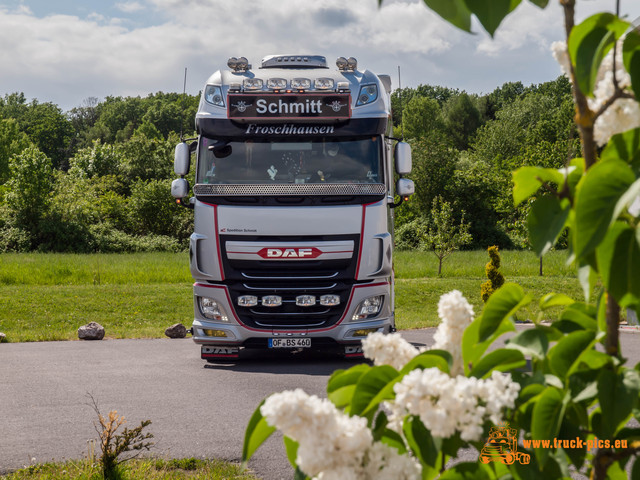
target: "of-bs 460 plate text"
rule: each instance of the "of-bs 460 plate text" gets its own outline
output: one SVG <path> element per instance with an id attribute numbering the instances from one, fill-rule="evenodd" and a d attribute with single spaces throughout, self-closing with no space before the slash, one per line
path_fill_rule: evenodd
<path id="1" fill-rule="evenodd" d="M 311 348 L 311 338 L 269 338 L 268 344 L 269 348 Z"/>

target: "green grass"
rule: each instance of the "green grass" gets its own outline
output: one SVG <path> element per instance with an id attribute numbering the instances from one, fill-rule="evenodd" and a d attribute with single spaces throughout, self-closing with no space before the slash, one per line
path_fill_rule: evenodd
<path id="1" fill-rule="evenodd" d="M 218 460 L 203 460 L 190 458 L 169 460 L 157 459 L 139 459 L 126 462 L 119 467 L 117 478 L 121 480 L 177 480 L 181 479 L 202 480 L 255 480 L 259 478 L 250 473 L 243 472 L 240 465 Z M 102 480 L 103 478 L 99 464 L 84 458 L 83 460 L 41 464 L 33 465 L 4 476 L 0 476 L 1 480 Z"/>
<path id="2" fill-rule="evenodd" d="M 77 339 L 77 328 L 94 320 L 105 327 L 107 338 L 147 338 L 162 337 L 167 326 L 179 322 L 189 326 L 193 319 L 192 280 L 188 265 L 188 255 L 184 253 L 150 253 L 146 254 L 0 254 L 0 329 L 11 342 Z M 474 306 L 476 315 L 481 312 L 480 286 L 486 279 L 483 266 L 490 260 L 485 251 L 454 252 L 444 263 L 442 277 L 437 277 L 437 258 L 430 252 L 396 252 L 395 261 L 396 283 L 396 321 L 399 329 L 428 327 L 438 325 L 437 306 L 440 295 L 454 289 L 460 290 Z M 501 251 L 502 264 L 501 269 L 507 281 L 519 283 L 535 300 L 522 317 L 534 319 L 538 316 L 537 301 L 545 293 L 556 291 L 580 300 L 582 294 L 573 270 L 565 265 L 566 252 L 552 252 L 544 258 L 544 276 L 538 276 L 539 261 L 532 252 Z"/>
<path id="3" fill-rule="evenodd" d="M 395 252 L 396 294 L 396 321 L 398 329 L 420 328 L 437 326 L 440 321 L 437 314 L 437 305 L 441 295 L 455 289 L 460 291 L 474 307 L 475 316 L 480 314 L 484 305 L 480 295 L 480 285 L 487 280 L 484 269 L 489 260 L 488 254 L 484 251 L 455 252 L 444 261 L 441 278 L 437 276 L 438 260 L 432 252 Z M 519 318 L 523 320 L 537 319 L 539 313 L 538 300 L 544 295 L 551 292 L 564 293 L 577 300 L 583 297 L 582 291 L 573 268 L 566 265 L 566 251 L 552 251 L 543 258 L 543 276 L 539 276 L 539 260 L 532 252 L 520 251 L 502 251 L 500 272 L 505 276 L 506 282 L 518 283 L 532 296 L 533 302 L 522 311 Z M 554 312 L 549 310 L 543 318 L 548 320 Z"/>

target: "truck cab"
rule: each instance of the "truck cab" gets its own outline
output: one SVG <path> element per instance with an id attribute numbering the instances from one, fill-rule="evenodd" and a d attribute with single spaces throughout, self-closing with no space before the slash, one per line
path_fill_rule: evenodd
<path id="1" fill-rule="evenodd" d="M 196 118 L 197 140 L 176 146 L 175 171 L 181 178 L 174 181 L 171 192 L 178 202 L 194 208 L 194 231 L 190 239 L 190 266 L 194 281 L 194 305 L 193 340 L 201 346 L 201 358 L 210 361 L 237 357 L 244 348 L 338 350 L 347 356 L 361 356 L 360 340 L 370 333 L 395 331 L 393 284 L 393 208 L 413 193 L 413 182 L 401 177 L 411 172 L 410 146 L 400 141 L 395 146 L 395 164 L 392 154 L 389 77 L 358 69 L 356 59 L 339 57 L 334 68 L 329 68 L 325 57 L 317 55 L 275 55 L 264 58 L 255 70 L 244 57 L 228 59 L 228 69 L 216 71 L 205 83 Z M 196 176 L 191 199 L 186 178 L 194 151 Z"/>

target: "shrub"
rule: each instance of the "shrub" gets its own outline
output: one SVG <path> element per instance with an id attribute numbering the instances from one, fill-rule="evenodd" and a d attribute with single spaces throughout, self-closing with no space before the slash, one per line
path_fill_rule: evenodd
<path id="1" fill-rule="evenodd" d="M 488 280 L 481 285 L 481 292 L 482 300 L 486 303 L 493 292 L 502 286 L 505 282 L 505 278 L 499 270 L 501 261 L 498 246 L 490 246 L 487 250 L 491 260 L 486 264 L 485 270 Z"/>

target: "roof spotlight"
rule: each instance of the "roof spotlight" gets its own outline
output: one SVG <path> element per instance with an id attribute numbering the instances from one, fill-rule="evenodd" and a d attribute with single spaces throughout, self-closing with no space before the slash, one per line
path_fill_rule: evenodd
<path id="1" fill-rule="evenodd" d="M 249 68 L 248 59 L 245 57 L 240 57 L 238 60 L 238 68 L 242 70 L 246 70 Z"/>
<path id="2" fill-rule="evenodd" d="M 357 68 L 357 60 L 353 57 L 349 57 L 347 60 L 347 66 L 349 70 L 355 71 Z"/>
<path id="3" fill-rule="evenodd" d="M 230 69 L 235 70 L 236 70 L 238 63 L 238 59 L 235 57 L 230 57 L 228 60 L 227 64 Z"/>
<path id="4" fill-rule="evenodd" d="M 336 60 L 336 64 L 339 70 L 344 70 L 347 66 L 347 59 L 344 57 L 340 57 Z"/>

